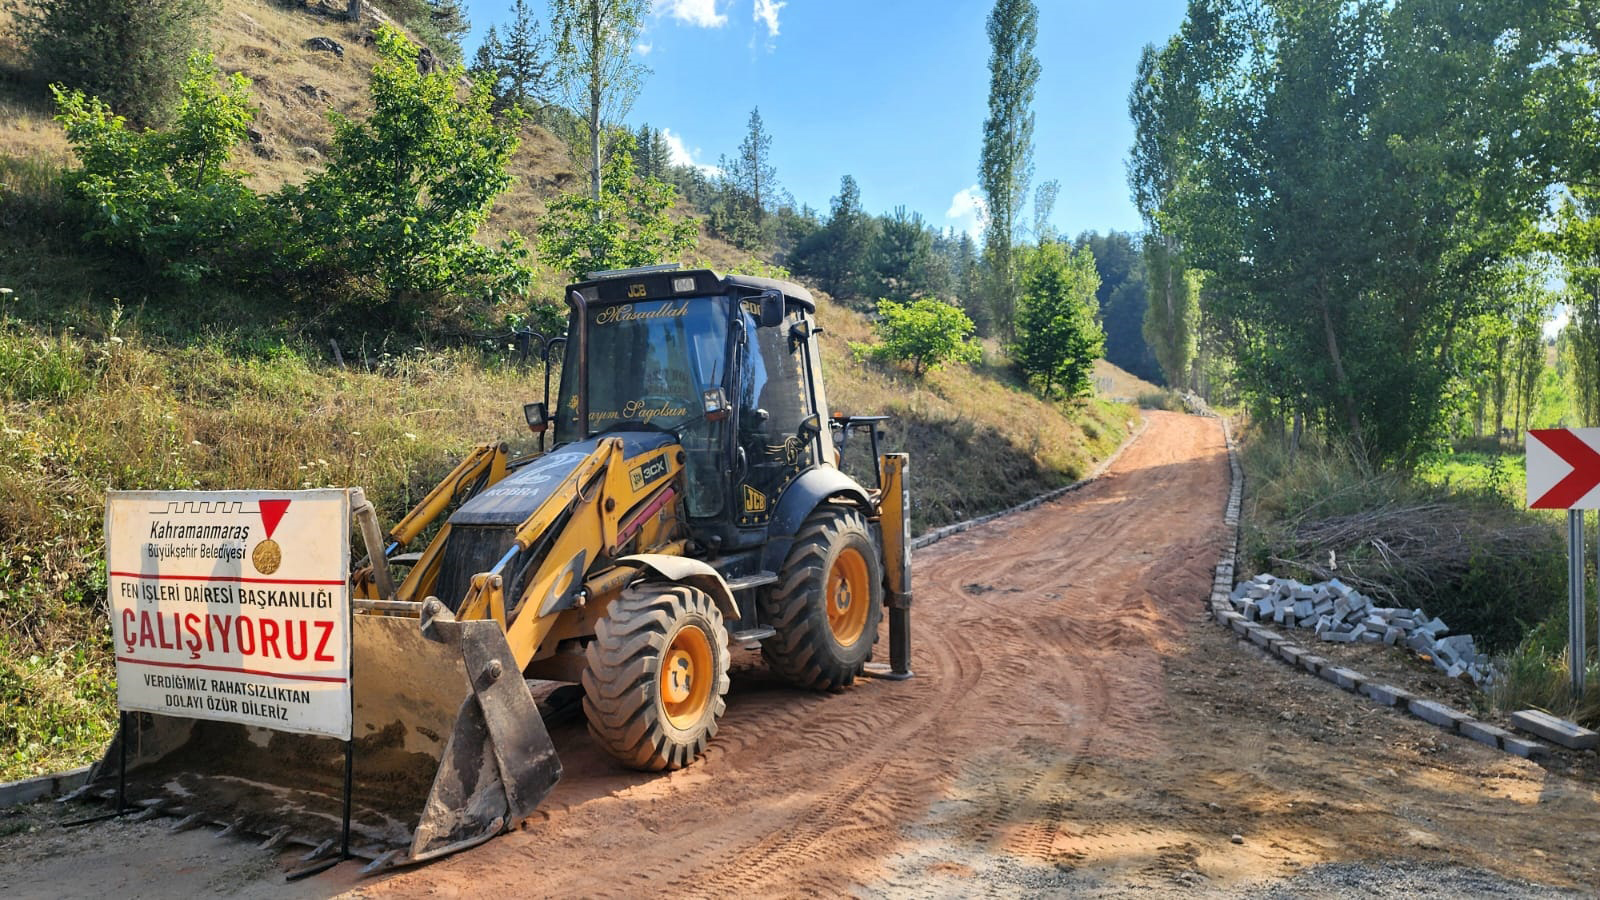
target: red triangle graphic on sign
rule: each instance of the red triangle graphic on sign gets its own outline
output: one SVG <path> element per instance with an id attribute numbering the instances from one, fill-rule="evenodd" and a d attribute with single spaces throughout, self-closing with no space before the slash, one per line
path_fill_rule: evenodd
<path id="1" fill-rule="evenodd" d="M 290 504 L 291 500 L 259 500 L 259 507 L 267 537 L 270 539 Z"/>

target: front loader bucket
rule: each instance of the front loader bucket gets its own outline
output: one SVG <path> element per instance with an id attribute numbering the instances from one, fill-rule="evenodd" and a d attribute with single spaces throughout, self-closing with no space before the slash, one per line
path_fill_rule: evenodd
<path id="1" fill-rule="evenodd" d="M 421 618 L 359 614 L 352 616 L 353 785 L 351 793 L 351 854 L 375 861 L 373 868 L 425 861 L 483 842 L 529 816 L 558 781 L 562 770 L 533 698 L 518 671 L 501 627 L 494 620 L 455 621 L 438 601 L 429 600 Z M 338 853 L 342 827 L 345 747 L 342 741 L 212 721 L 131 712 L 126 761 L 126 802 L 183 818 L 183 823 L 209 822 L 266 837 L 275 844 L 290 842 L 317 848 L 307 859 Z M 123 762 L 119 735 L 81 793 L 114 799 Z"/>

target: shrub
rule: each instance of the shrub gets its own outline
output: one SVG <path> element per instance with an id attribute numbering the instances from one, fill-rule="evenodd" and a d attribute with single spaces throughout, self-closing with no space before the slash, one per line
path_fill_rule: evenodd
<path id="1" fill-rule="evenodd" d="M 248 102 L 248 80 L 237 74 L 221 80 L 210 55 L 190 56 L 175 123 L 169 130 L 135 131 L 101 99 L 76 89 L 53 87 L 60 121 L 82 166 L 66 174 L 69 193 L 84 205 L 88 238 L 138 256 L 152 270 L 189 284 L 224 270 L 238 270 L 262 241 L 263 205 L 243 181 L 245 173 L 225 168 L 233 148 L 243 141 L 254 114 Z"/>
<path id="2" fill-rule="evenodd" d="M 575 278 L 586 272 L 657 264 L 695 249 L 699 232 L 693 219 L 677 221 L 670 214 L 678 199 L 677 188 L 660 180 L 636 175 L 633 159 L 635 146 L 631 135 L 622 132 L 602 173 L 602 189 L 598 204 L 585 189 L 553 200 L 537 231 L 539 254 L 546 264 Z"/>
<path id="3" fill-rule="evenodd" d="M 959 308 L 934 298 L 922 298 L 906 304 L 884 299 L 878 303 L 879 321 L 873 326 L 880 343 L 873 345 L 851 344 L 855 352 L 885 361 L 911 361 L 915 377 L 920 377 L 927 371 L 936 370 L 948 362 L 970 365 L 981 360 L 981 346 L 969 337 L 975 328 L 972 320 Z"/>
<path id="4" fill-rule="evenodd" d="M 478 243 L 474 236 L 488 218 L 494 200 L 512 184 L 507 164 L 518 143 L 520 121 L 514 113 L 496 122 L 489 83 L 479 80 L 462 99 L 456 89 L 464 74 L 460 68 L 422 73 L 418 68 L 419 49 L 395 28 L 385 26 L 377 32 L 378 61 L 371 79 L 372 116 L 360 122 L 332 114 L 336 130 L 329 166 L 303 185 L 286 187 L 273 201 L 284 217 L 287 255 L 308 294 L 342 288 L 365 316 L 377 313 L 398 325 L 417 326 L 428 316 L 447 316 L 466 300 L 495 302 L 525 290 L 531 278 L 521 237 L 514 233 L 494 248 Z"/>
<path id="5" fill-rule="evenodd" d="M 203 0 L 146 0 L 117 4 L 113 11 L 104 0 L 27 0 L 15 13 L 15 28 L 37 70 L 72 89 L 104 100 L 110 108 L 138 126 L 147 127 L 164 122 L 185 70 L 184 62 L 199 43 L 199 22 L 212 6 Z"/>

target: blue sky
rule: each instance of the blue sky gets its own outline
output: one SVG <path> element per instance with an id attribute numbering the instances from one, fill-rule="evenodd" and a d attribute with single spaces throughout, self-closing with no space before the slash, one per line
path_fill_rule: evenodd
<path id="1" fill-rule="evenodd" d="M 935 227 L 970 228 L 974 222 L 968 191 L 975 188 L 988 89 L 986 21 L 993 0 L 657 0 L 639 43 L 640 59 L 652 69 L 627 120 L 666 129 L 693 163 L 715 164 L 720 154 L 733 155 L 744 135 L 750 111 L 757 106 L 773 138 L 772 158 L 780 182 L 799 201 L 825 212 L 845 173 L 856 177 L 867 210 L 886 213 L 900 204 L 920 213 Z M 1133 137 L 1125 102 L 1143 44 L 1163 41 L 1179 28 L 1185 0 L 1123 0 L 1115 3 L 1040 0 L 1038 51 L 1043 73 L 1035 95 L 1035 183 L 1054 177 L 1062 185 L 1051 223 L 1069 236 L 1084 230 L 1138 230 L 1141 224 L 1128 196 L 1123 164 Z M 474 31 L 466 43 L 469 56 L 486 27 L 510 18 L 508 0 L 467 0 Z M 547 20 L 543 0 L 532 0 L 540 19 Z"/>

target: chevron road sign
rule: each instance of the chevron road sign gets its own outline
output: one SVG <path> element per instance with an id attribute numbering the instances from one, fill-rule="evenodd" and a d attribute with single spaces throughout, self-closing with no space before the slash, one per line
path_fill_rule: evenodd
<path id="1" fill-rule="evenodd" d="M 1581 510 L 1600 508 L 1600 445 L 1600 428 L 1578 428 L 1574 429 L 1529 429 L 1526 440 L 1527 496 L 1529 508 Z"/>

